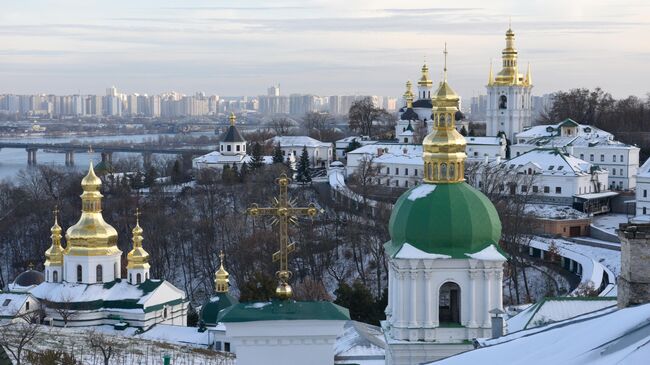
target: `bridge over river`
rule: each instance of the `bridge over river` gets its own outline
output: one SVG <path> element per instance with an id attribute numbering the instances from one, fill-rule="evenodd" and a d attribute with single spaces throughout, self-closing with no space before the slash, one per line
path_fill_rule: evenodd
<path id="1" fill-rule="evenodd" d="M 121 153 L 142 153 L 144 165 L 147 166 L 151 163 L 151 156 L 154 154 L 169 154 L 182 156 L 183 166 L 187 169 L 191 167 L 191 163 L 192 157 L 207 154 L 213 150 L 205 148 L 185 148 L 173 147 L 151 146 L 139 144 L 125 145 L 113 145 L 107 144 L 95 145 L 79 143 L 48 143 L 6 142 L 0 141 L 0 150 L 4 148 L 11 149 L 24 149 L 27 153 L 27 165 L 33 165 L 37 163 L 37 152 L 39 149 L 58 152 L 65 153 L 65 163 L 68 167 L 74 165 L 74 154 L 78 152 L 84 153 L 91 151 L 101 153 L 102 162 L 112 163 L 112 154 L 116 152 Z"/>

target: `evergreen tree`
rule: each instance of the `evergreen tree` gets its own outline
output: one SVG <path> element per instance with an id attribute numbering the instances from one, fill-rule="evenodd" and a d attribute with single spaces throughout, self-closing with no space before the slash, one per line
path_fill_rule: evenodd
<path id="1" fill-rule="evenodd" d="M 262 149 L 261 145 L 257 142 L 255 142 L 252 147 L 252 158 L 251 162 L 250 167 L 253 170 L 259 169 L 263 167 L 263 162 Z"/>
<path id="2" fill-rule="evenodd" d="M 309 168 L 309 156 L 306 147 L 304 145 L 302 153 L 298 162 L 297 169 L 296 180 L 304 184 L 305 183 L 311 182 L 311 178 Z"/>
<path id="3" fill-rule="evenodd" d="M 345 150 L 346 153 L 354 150 L 363 146 L 361 144 L 355 137 L 349 144 Z"/>
<path id="4" fill-rule="evenodd" d="M 275 278 L 260 272 L 255 272 L 253 277 L 248 279 L 240 288 L 240 302 L 255 301 L 267 301 L 275 296 L 276 282 Z"/>
<path id="5" fill-rule="evenodd" d="M 461 135 L 466 137 L 468 134 L 467 130 L 464 125 L 463 125 L 460 130 L 459 132 Z"/>
<path id="6" fill-rule="evenodd" d="M 157 174 L 155 169 L 153 166 L 149 166 L 149 167 L 145 173 L 144 182 L 145 187 L 150 187 L 154 185 Z"/>
<path id="7" fill-rule="evenodd" d="M 283 156 L 280 144 L 278 143 L 276 147 L 274 148 L 273 157 L 273 164 L 282 163 L 284 162 L 284 156 Z"/>
<path id="8" fill-rule="evenodd" d="M 239 175 L 240 179 L 240 182 L 244 182 L 246 178 L 250 171 L 250 170 L 249 166 L 247 162 L 243 162 L 241 167 Z"/>
<path id="9" fill-rule="evenodd" d="M 377 300 L 374 298 L 370 291 L 361 281 L 357 280 L 350 286 L 344 282 L 340 283 L 339 287 L 334 293 L 336 297 L 335 303 L 349 309 L 351 319 L 375 325 L 379 325 L 379 321 L 385 318 L 383 311 L 385 309 L 387 301 L 387 290 L 383 293 L 382 297 Z"/>
<path id="10" fill-rule="evenodd" d="M 183 174 L 181 166 L 179 160 L 175 160 L 172 170 L 171 175 L 171 179 L 172 183 L 177 184 L 182 182 L 183 178 Z"/>

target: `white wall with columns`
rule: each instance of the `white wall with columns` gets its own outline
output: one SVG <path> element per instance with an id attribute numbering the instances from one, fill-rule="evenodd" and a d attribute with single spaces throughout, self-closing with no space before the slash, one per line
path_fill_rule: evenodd
<path id="1" fill-rule="evenodd" d="M 78 282 L 86 284 L 94 284 L 100 282 L 109 282 L 121 277 L 120 273 L 121 265 L 121 254 L 117 254 L 110 256 L 82 256 L 64 255 L 64 264 L 63 268 L 64 276 L 63 280 L 70 282 Z M 98 264 L 102 266 L 102 280 L 98 282 L 96 273 Z M 79 264 L 82 268 L 82 274 L 81 281 L 77 281 L 77 267 Z"/>
<path id="2" fill-rule="evenodd" d="M 392 258 L 389 267 L 389 299 L 386 311 L 387 319 L 383 324 L 389 349 L 387 353 L 387 363 L 396 365 L 417 363 L 431 361 L 470 349 L 469 341 L 477 337 L 486 337 L 491 335 L 491 319 L 489 311 L 496 308 L 502 309 L 502 291 L 503 261 L 490 261 L 470 259 L 398 259 Z M 459 325 L 440 324 L 439 319 L 439 310 L 440 288 L 447 282 L 456 283 L 460 289 L 459 298 Z"/>

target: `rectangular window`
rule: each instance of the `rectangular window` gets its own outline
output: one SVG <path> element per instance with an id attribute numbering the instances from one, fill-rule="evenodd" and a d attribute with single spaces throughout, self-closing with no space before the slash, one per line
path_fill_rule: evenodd
<path id="1" fill-rule="evenodd" d="M 405 172 L 404 175 L 407 176 L 408 176 L 408 168 L 405 168 Z"/>
<path id="2" fill-rule="evenodd" d="M 521 192 L 523 193 L 527 192 L 527 187 L 526 185 L 522 185 L 521 188 Z"/>
<path id="3" fill-rule="evenodd" d="M 619 175 L 623 176 L 623 169 L 619 169 Z"/>
<path id="4" fill-rule="evenodd" d="M 624 162 L 624 155 L 620 155 L 620 162 Z"/>
<path id="5" fill-rule="evenodd" d="M 533 186 L 532 189 L 533 193 L 538 193 L 538 186 Z"/>
<path id="6" fill-rule="evenodd" d="M 418 169 L 414 169 L 414 176 L 418 176 Z"/>
<path id="7" fill-rule="evenodd" d="M 555 191 L 557 195 L 558 194 L 561 194 L 562 192 L 562 188 L 560 187 L 556 187 Z"/>
<path id="8" fill-rule="evenodd" d="M 612 157 L 612 161 L 614 162 L 618 162 L 615 160 L 617 160 L 616 155 L 613 155 Z"/>
<path id="9" fill-rule="evenodd" d="M 644 198 L 647 197 L 647 190 L 644 189 L 643 192 L 643 196 Z"/>
<path id="10" fill-rule="evenodd" d="M 240 145 L 237 145 L 236 147 L 236 151 L 239 152 L 240 150 Z"/>
<path id="11" fill-rule="evenodd" d="M 229 151 L 230 152 L 232 148 L 231 149 L 231 145 L 227 145 L 227 151 Z"/>
<path id="12" fill-rule="evenodd" d="M 612 175 L 615 176 L 616 174 L 616 170 L 614 167 L 612 170 Z"/>
<path id="13" fill-rule="evenodd" d="M 550 191 L 550 187 L 546 186 L 544 186 L 544 193 L 549 193 Z"/>
<path id="14" fill-rule="evenodd" d="M 395 175 L 399 175 L 399 168 L 395 168 Z"/>
<path id="15" fill-rule="evenodd" d="M 395 180 L 395 184 L 394 184 L 397 188 L 399 185 L 399 181 L 397 180 Z"/>
<path id="16" fill-rule="evenodd" d="M 584 160 L 584 154 L 580 154 L 580 159 Z"/>
<path id="17" fill-rule="evenodd" d="M 388 166 L 386 169 L 386 174 L 390 174 L 390 169 Z"/>
<path id="18" fill-rule="evenodd" d="M 594 155 L 592 154 L 590 154 L 590 161 L 592 161 L 593 163 L 594 159 Z"/>
<path id="19" fill-rule="evenodd" d="M 386 185 L 389 186 L 390 186 L 390 180 L 388 179 L 386 179 Z"/>

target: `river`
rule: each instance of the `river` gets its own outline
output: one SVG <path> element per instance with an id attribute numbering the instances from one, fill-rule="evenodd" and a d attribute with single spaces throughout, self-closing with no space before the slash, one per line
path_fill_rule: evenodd
<path id="1" fill-rule="evenodd" d="M 137 135 L 90 136 L 41 137 L 6 137 L 0 138 L 0 141 L 9 142 L 56 143 L 66 143 L 73 140 L 91 144 L 115 141 L 125 141 L 137 143 L 149 140 L 155 140 L 161 135 L 171 136 L 168 134 L 139 134 Z M 11 180 L 16 179 L 20 171 L 28 169 L 27 160 L 27 152 L 22 149 L 13 149 L 5 148 L 0 150 L 0 180 Z M 56 166 L 61 168 L 86 169 L 90 160 L 96 163 L 102 160 L 100 153 L 75 153 L 75 167 L 65 167 L 65 153 L 46 152 L 40 149 L 37 153 L 37 164 L 41 165 Z M 133 154 L 125 153 L 113 153 L 113 160 Z M 193 136 L 209 135 L 209 132 L 197 132 L 189 134 Z"/>

